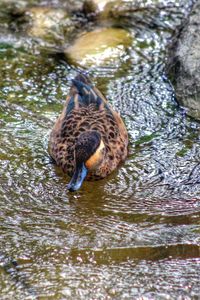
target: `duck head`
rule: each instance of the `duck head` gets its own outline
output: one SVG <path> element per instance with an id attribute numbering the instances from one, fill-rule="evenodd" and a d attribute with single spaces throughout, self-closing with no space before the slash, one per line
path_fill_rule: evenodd
<path id="1" fill-rule="evenodd" d="M 103 141 L 99 132 L 95 131 L 88 131 L 80 134 L 75 144 L 75 166 L 73 175 L 70 182 L 66 188 L 70 191 L 74 191 L 78 190 L 81 186 L 89 171 L 95 170 L 102 162 L 104 158 L 105 153 L 104 148 L 105 150 L 105 146 Z"/>

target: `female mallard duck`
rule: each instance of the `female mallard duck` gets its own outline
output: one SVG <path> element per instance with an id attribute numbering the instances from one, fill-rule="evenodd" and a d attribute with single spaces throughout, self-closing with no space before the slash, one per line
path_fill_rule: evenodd
<path id="1" fill-rule="evenodd" d="M 72 82 L 72 86 L 69 95 L 66 100 L 63 111 L 57 120 L 50 135 L 49 150 L 51 156 L 55 161 L 57 165 L 61 167 L 63 171 L 72 177 L 70 182 L 67 188 L 71 191 L 79 190 L 85 178 L 88 180 L 94 180 L 104 178 L 109 174 L 127 157 L 128 137 L 126 128 L 119 114 L 112 109 L 105 98 L 97 88 L 92 86 L 91 82 L 84 74 L 79 74 Z"/>

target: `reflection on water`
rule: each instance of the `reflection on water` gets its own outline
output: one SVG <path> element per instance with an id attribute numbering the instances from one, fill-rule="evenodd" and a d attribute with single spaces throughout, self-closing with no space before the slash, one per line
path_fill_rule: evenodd
<path id="1" fill-rule="evenodd" d="M 49 132 L 56 117 L 60 112 L 72 78 L 76 72 L 76 68 L 64 61 L 62 55 L 55 55 L 55 50 L 20 31 L 13 31 L 13 21 L 2 2 L 0 8 L 1 21 L 0 26 L 2 34 L 0 38 L 0 70 L 1 74 L 0 91 L 0 220 L 0 277 L 1 299 L 141 299 L 166 298 L 174 299 L 197 298 L 199 294 L 200 221 L 199 178 L 200 161 L 199 138 L 199 124 L 185 115 L 185 111 L 177 104 L 173 89 L 164 72 L 165 50 L 175 29 L 183 20 L 189 11 L 190 1 L 151 1 L 151 10 L 139 10 L 133 18 L 119 19 L 119 24 L 125 26 L 134 37 L 133 44 L 128 50 L 120 65 L 90 67 L 90 73 L 98 87 L 106 94 L 115 108 L 119 110 L 126 123 L 130 138 L 129 157 L 122 167 L 106 179 L 96 182 L 85 182 L 80 192 L 69 194 L 66 189 L 68 179 L 50 161 L 47 150 Z M 139 1 L 137 5 L 145 6 L 146 1 Z M 28 1 L 20 1 L 24 7 Z M 95 21 L 88 26 L 95 27 Z M 60 1 L 60 7 L 65 4 Z"/>

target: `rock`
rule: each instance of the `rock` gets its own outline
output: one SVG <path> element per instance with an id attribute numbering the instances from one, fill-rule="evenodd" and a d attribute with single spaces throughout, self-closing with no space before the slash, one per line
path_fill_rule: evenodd
<path id="1" fill-rule="evenodd" d="M 100 18 L 107 18 L 132 17 L 133 13 L 139 10 L 145 9 L 143 8 L 146 7 L 137 1 L 131 0 L 133 1 L 115 0 L 85 0 L 83 6 L 83 10 L 86 15 L 91 14 L 98 16 Z"/>
<path id="2" fill-rule="evenodd" d="M 114 63 L 116 66 L 118 62 L 119 64 L 120 59 L 125 53 L 127 47 L 131 45 L 132 41 L 132 37 L 126 30 L 117 28 L 100 28 L 83 34 L 75 40 L 73 45 L 67 48 L 65 52 L 66 55 L 72 62 L 82 66 L 103 65 L 101 64 L 108 65 Z"/>
<path id="3" fill-rule="evenodd" d="M 111 2 L 110 0 L 86 0 L 83 5 L 83 10 L 87 13 L 85 14 L 92 13 L 98 13 L 104 10 L 104 9 L 106 5 L 107 4 Z"/>
<path id="4" fill-rule="evenodd" d="M 71 25 L 69 17 L 66 11 L 62 9 L 58 9 L 49 7 L 32 7 L 26 11 L 26 16 L 28 16 L 27 20 L 28 18 L 29 23 L 27 31 L 28 35 L 33 37 L 40 38 L 44 39 L 48 41 L 52 41 L 56 40 L 63 39 L 63 35 L 66 30 L 70 30 L 71 29 L 70 25 Z"/>
<path id="5" fill-rule="evenodd" d="M 27 1 L 25 0 L 17 0 L 19 1 L 13 0 L 1 0 L 0 2 L 0 6 L 5 6 L 5 12 L 6 10 L 15 9 L 24 9 L 27 5 Z M 31 4 L 30 1 L 29 4 Z"/>
<path id="6" fill-rule="evenodd" d="M 200 120 L 200 0 L 198 0 L 194 6 L 191 13 L 187 23 L 181 31 L 175 43 L 171 48 L 169 52 L 169 59 L 167 63 L 167 71 L 171 78 L 173 83 L 174 83 L 177 99 L 182 105 L 188 108 L 187 113 L 191 116 Z"/>

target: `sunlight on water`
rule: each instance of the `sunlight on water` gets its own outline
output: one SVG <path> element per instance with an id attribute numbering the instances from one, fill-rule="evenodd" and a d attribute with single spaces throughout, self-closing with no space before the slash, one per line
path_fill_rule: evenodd
<path id="1" fill-rule="evenodd" d="M 0 91 L 0 256 L 0 275 L 1 299 L 162 299 L 198 299 L 199 292 L 200 222 L 199 162 L 200 158 L 199 141 L 199 124 L 186 116 L 185 111 L 176 101 L 173 88 L 165 74 L 165 63 L 166 50 L 174 32 L 190 11 L 191 1 L 137 1 L 137 5 L 142 8 L 132 15 L 115 20 L 113 24 L 127 29 L 134 38 L 132 45 L 126 49 L 119 63 L 106 65 L 90 66 L 89 71 L 94 82 L 121 114 L 127 126 L 130 139 L 129 156 L 125 163 L 106 179 L 96 182 L 85 182 L 81 190 L 72 194 L 68 193 L 65 186 L 70 179 L 51 163 L 48 153 L 48 136 L 55 120 L 61 110 L 70 86 L 70 81 L 75 75 L 77 70 L 76 66 L 66 61 L 61 49 L 47 41 L 28 36 L 23 23 L 17 22 L 13 19 L 12 7 L 16 9 L 16 4 L 10 0 L 6 11 L 3 0 L 0 6 L 0 29 L 2 33 L 0 39 L 0 70 L 1 74 Z M 97 20 L 93 20 L 88 23 L 84 16 L 78 13 L 72 17 L 73 29 L 71 38 L 82 30 L 95 29 Z M 72 0 L 67 4 L 63 1 L 49 1 L 52 6 L 68 9 L 73 6 Z M 36 5 L 38 1 L 24 1 L 16 3 L 23 9 L 32 4 Z M 65 34 L 60 34 L 60 45 L 70 41 L 65 41 Z M 40 1 L 40 5 L 46 5 L 48 1 Z M 143 9 L 149 5 L 151 9 Z"/>

